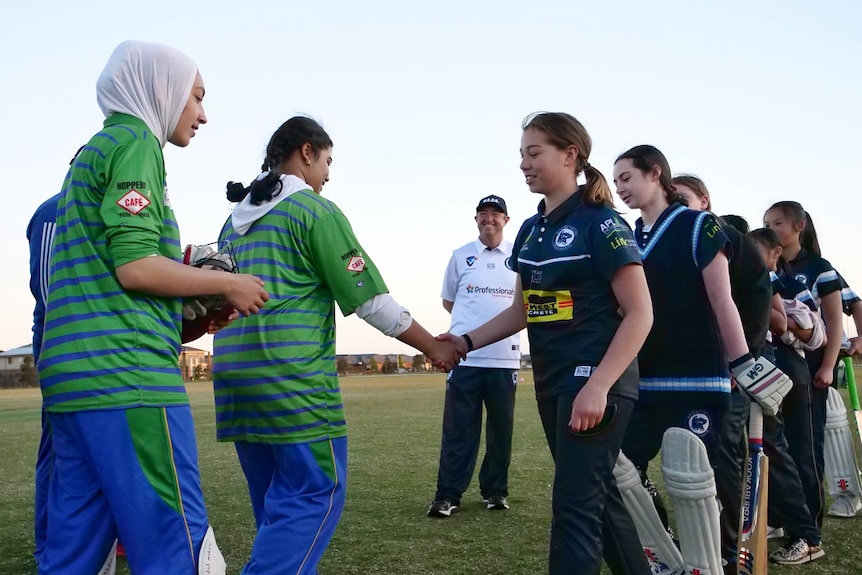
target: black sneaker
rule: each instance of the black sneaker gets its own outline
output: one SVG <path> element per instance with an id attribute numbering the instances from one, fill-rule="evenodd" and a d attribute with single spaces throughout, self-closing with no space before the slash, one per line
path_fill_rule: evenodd
<path id="1" fill-rule="evenodd" d="M 432 502 L 428 509 L 427 516 L 432 517 L 445 518 L 450 516 L 453 513 L 458 510 L 458 505 L 453 504 L 452 502 L 446 499 L 440 499 Z"/>
<path id="2" fill-rule="evenodd" d="M 510 507 L 508 502 L 505 496 L 499 495 L 493 495 L 484 500 L 486 504 L 488 510 L 508 510 Z"/>

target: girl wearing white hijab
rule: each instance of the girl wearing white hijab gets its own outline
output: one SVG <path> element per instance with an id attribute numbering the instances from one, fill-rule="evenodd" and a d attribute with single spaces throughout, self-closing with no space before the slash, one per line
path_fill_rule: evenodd
<path id="1" fill-rule="evenodd" d="M 139 42 L 124 42 L 117 47 L 97 83 L 97 100 L 106 117 L 103 128 L 82 147 L 66 177 L 59 202 L 40 373 L 44 405 L 53 440 L 52 476 L 49 488 L 47 545 L 39 563 L 39 575 L 84 575 L 113 573 L 115 539 L 123 540 L 131 572 L 137 575 L 224 573 L 225 565 L 209 526 L 200 487 L 193 421 L 179 366 L 182 297 L 219 294 L 244 315 L 258 312 L 268 297 L 259 277 L 186 267 L 180 260 L 179 230 L 167 194 L 162 149 L 167 141 L 184 148 L 206 118 L 202 105 L 205 89 L 195 62 L 171 47 Z"/>

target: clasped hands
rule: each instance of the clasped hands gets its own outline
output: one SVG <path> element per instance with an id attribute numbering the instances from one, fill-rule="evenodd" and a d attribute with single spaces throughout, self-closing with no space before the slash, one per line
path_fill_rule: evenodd
<path id="1" fill-rule="evenodd" d="M 434 338 L 435 342 L 431 348 L 426 352 L 426 356 L 431 362 L 434 367 L 444 372 L 451 371 L 461 360 L 466 358 L 468 351 L 467 343 L 463 337 L 448 332 L 439 335 Z"/>

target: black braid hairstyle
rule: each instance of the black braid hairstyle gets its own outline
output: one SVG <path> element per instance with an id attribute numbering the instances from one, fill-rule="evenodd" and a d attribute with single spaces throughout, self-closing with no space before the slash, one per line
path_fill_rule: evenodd
<path id="1" fill-rule="evenodd" d="M 240 202 L 250 193 L 253 205 L 259 205 L 278 196 L 282 189 L 278 167 L 305 144 L 309 143 L 316 158 L 322 150 L 331 148 L 333 144 L 331 138 L 321 126 L 313 119 L 303 116 L 295 116 L 283 123 L 272 136 L 266 148 L 266 156 L 261 169 L 266 173 L 265 177 L 254 181 L 247 187 L 237 182 L 227 182 L 227 199 L 232 202 Z"/>

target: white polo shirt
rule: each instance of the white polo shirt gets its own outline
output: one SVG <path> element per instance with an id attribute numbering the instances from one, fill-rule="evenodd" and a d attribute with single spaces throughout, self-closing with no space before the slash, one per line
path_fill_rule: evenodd
<path id="1" fill-rule="evenodd" d="M 451 314 L 452 318 L 450 331 L 458 336 L 483 324 L 512 305 L 517 275 L 505 265 L 512 252 L 512 243 L 504 239 L 497 248 L 490 250 L 477 239 L 454 251 L 446 269 L 441 296 L 445 300 L 454 302 Z M 520 368 L 520 334 L 516 334 L 498 342 L 470 352 L 460 366 L 515 369 Z"/>

